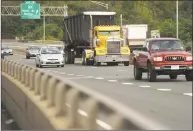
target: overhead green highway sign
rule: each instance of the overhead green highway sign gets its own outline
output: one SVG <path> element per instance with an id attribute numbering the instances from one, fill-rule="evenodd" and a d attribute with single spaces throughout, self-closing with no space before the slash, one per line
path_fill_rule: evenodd
<path id="1" fill-rule="evenodd" d="M 40 4 L 39 4 L 34 1 L 25 1 L 25 2 L 21 4 L 20 9 L 20 13 L 21 19 L 40 19 Z"/>

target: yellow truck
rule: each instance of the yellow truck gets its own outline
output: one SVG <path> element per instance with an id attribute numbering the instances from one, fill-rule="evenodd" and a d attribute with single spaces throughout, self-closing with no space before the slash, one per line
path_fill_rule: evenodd
<path id="1" fill-rule="evenodd" d="M 117 65 L 120 63 L 124 63 L 125 66 L 129 66 L 129 60 L 130 50 L 124 39 L 121 36 L 121 27 L 117 25 L 114 24 L 114 16 L 117 14 L 114 12 L 101 12 L 97 11 L 95 12 L 83 12 L 82 14 L 74 16 L 70 16 L 66 18 L 64 18 L 65 34 L 64 32 L 65 52 L 65 60 L 66 64 L 73 64 L 75 60 L 75 58 L 81 57 L 82 59 L 82 64 L 85 65 L 101 65 L 101 63 L 107 63 L 107 65 Z"/>

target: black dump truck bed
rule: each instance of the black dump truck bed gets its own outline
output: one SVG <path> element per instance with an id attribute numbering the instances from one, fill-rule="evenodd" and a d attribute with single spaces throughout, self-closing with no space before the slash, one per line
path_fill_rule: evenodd
<path id="1" fill-rule="evenodd" d="M 92 20 L 93 28 L 95 27 L 93 26 L 104 25 L 114 25 L 114 17 L 116 13 L 114 12 L 101 12 L 95 11 L 97 12 L 90 11 L 92 12 L 86 11 L 88 12 L 84 12 L 78 15 L 70 16 L 64 18 L 64 39 L 65 45 L 71 48 L 77 48 L 78 46 L 83 47 L 81 46 L 85 47 L 90 45 L 89 40 L 90 42 L 89 34 L 91 23 L 90 15 L 92 15 Z"/>

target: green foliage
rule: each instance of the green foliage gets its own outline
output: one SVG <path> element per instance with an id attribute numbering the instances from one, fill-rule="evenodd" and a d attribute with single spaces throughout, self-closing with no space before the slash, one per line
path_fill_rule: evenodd
<path id="1" fill-rule="evenodd" d="M 113 0 L 111 1 L 99 1 L 108 4 L 108 11 L 115 11 L 117 14 L 116 19 L 116 24 L 120 24 L 120 14 L 124 15 L 123 16 L 123 24 L 148 24 L 148 36 L 150 36 L 150 31 L 153 30 L 159 29 L 161 33 L 161 37 L 176 37 L 176 1 L 123 1 Z M 8 33 L 12 34 L 16 36 L 24 36 L 29 39 L 42 39 L 43 35 L 43 20 L 22 20 L 18 17 L 6 17 L 2 16 L 2 33 Z M 179 37 L 183 42 L 185 44 L 192 43 L 191 39 L 192 39 L 192 1 L 179 1 Z M 46 6 L 61 6 L 68 5 L 68 15 L 74 15 L 82 12 L 83 11 L 103 11 L 107 9 L 89 1 L 38 1 L 41 5 Z M 63 23 L 63 17 L 46 17 L 46 39 L 57 40 L 62 40 L 64 28 Z M 2 1 L 2 5 L 18 5 L 22 2 Z"/>

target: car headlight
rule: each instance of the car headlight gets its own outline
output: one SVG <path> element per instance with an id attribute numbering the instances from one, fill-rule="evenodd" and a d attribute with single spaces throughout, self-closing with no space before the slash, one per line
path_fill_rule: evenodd
<path id="1" fill-rule="evenodd" d="M 163 58 L 161 57 L 154 57 L 153 60 L 156 61 L 163 61 Z"/>
<path id="2" fill-rule="evenodd" d="M 186 61 L 192 61 L 192 56 L 187 56 L 186 59 Z"/>

